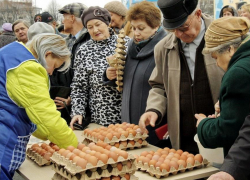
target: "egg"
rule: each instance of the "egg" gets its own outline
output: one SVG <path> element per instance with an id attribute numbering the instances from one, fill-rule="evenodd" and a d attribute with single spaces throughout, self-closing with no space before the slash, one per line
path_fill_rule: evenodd
<path id="1" fill-rule="evenodd" d="M 85 145 L 80 143 L 79 145 L 78 143 L 77 149 L 82 150 L 85 146 Z"/>
<path id="2" fill-rule="evenodd" d="M 186 161 L 182 160 L 178 160 L 177 162 L 179 166 L 182 165 L 185 169 L 187 165 Z"/>
<path id="3" fill-rule="evenodd" d="M 149 154 L 147 154 L 146 157 L 149 157 L 147 158 L 152 159 L 153 155 Z"/>
<path id="4" fill-rule="evenodd" d="M 71 152 L 67 154 L 66 157 L 66 158 L 70 159 L 71 156 L 75 154 Z"/>
<path id="5" fill-rule="evenodd" d="M 119 148 L 120 144 L 121 143 L 117 142 L 113 145 L 117 148 Z"/>
<path id="6" fill-rule="evenodd" d="M 140 162 L 141 162 L 145 159 L 143 158 L 147 158 L 143 156 L 139 156 L 137 161 Z"/>
<path id="7" fill-rule="evenodd" d="M 45 148 L 46 146 L 47 148 L 47 144 L 46 143 L 42 143 L 41 146 L 44 150 Z"/>
<path id="8" fill-rule="evenodd" d="M 107 127 L 110 128 L 114 127 L 114 124 L 111 124 Z"/>
<path id="9" fill-rule="evenodd" d="M 61 156 L 65 150 L 66 149 L 61 148 L 63 149 L 60 149 L 58 152 Z"/>
<path id="10" fill-rule="evenodd" d="M 151 159 L 148 163 L 150 167 L 150 165 L 156 166 L 154 165 L 158 162 L 157 161 L 152 159 L 152 161 Z"/>
<path id="11" fill-rule="evenodd" d="M 122 130 L 121 135 L 125 135 L 123 136 L 128 137 L 129 134 L 128 131 L 123 131 Z"/>
<path id="12" fill-rule="evenodd" d="M 49 161 L 51 156 L 52 156 L 52 153 L 48 152 L 47 152 L 44 154 L 44 158 Z"/>
<path id="13" fill-rule="evenodd" d="M 74 149 L 72 152 L 77 155 L 81 154 L 80 153 L 81 151 L 82 153 L 82 151 L 78 149 Z"/>
<path id="14" fill-rule="evenodd" d="M 192 154 L 188 154 L 187 157 L 193 157 L 194 159 L 194 155 Z"/>
<path id="15" fill-rule="evenodd" d="M 156 162 L 155 167 L 161 167 L 159 166 L 163 163 L 162 162 L 158 162 L 160 161 Z"/>
<path id="16" fill-rule="evenodd" d="M 108 157 L 111 158 L 116 162 L 118 158 L 118 155 L 114 152 L 111 151 L 111 153 L 110 151 Z"/>
<path id="17" fill-rule="evenodd" d="M 72 163 L 76 163 L 79 158 L 80 160 L 80 157 L 79 156 L 75 156 L 72 161 L 74 162 Z"/>
<path id="18" fill-rule="evenodd" d="M 195 162 L 194 158 L 192 157 L 188 157 L 186 161 L 187 165 L 189 163 L 193 166 Z"/>
<path id="19" fill-rule="evenodd" d="M 133 147 L 135 145 L 135 141 L 134 140 L 130 140 L 129 139 L 128 144 L 131 144 Z"/>
<path id="20" fill-rule="evenodd" d="M 189 153 L 186 151 L 182 153 L 182 155 L 186 155 L 186 157 Z"/>
<path id="21" fill-rule="evenodd" d="M 145 158 L 148 153 L 147 151 L 143 151 L 140 155 L 141 156 L 145 156 Z"/>
<path id="22" fill-rule="evenodd" d="M 132 162 L 131 161 L 127 161 L 127 162 L 126 166 L 130 169 L 132 166 Z"/>
<path id="23" fill-rule="evenodd" d="M 85 158 L 86 154 L 87 153 L 81 152 L 80 152 L 78 156 L 82 158 Z"/>
<path id="24" fill-rule="evenodd" d="M 167 147 L 165 147 L 164 150 L 168 151 L 171 150 Z"/>
<path id="25" fill-rule="evenodd" d="M 119 139 L 121 135 L 119 132 L 115 132 L 114 131 L 113 136 L 115 136 Z"/>
<path id="26" fill-rule="evenodd" d="M 111 180 L 111 178 L 109 177 L 102 177 L 101 180 Z"/>
<path id="27" fill-rule="evenodd" d="M 170 159 L 166 159 L 165 158 L 164 163 L 169 165 L 169 164 L 171 160 Z"/>
<path id="28" fill-rule="evenodd" d="M 122 147 L 127 147 L 127 141 L 121 141 L 120 144 L 124 146 Z"/>
<path id="29" fill-rule="evenodd" d="M 187 156 L 182 154 L 180 157 L 180 160 L 182 160 L 186 161 L 187 160 Z"/>
<path id="30" fill-rule="evenodd" d="M 102 141 L 104 141 L 105 137 L 106 136 L 104 136 L 100 134 L 99 134 L 97 138 L 98 139 Z"/>
<path id="31" fill-rule="evenodd" d="M 128 157 L 128 153 L 126 151 L 120 150 L 118 151 L 118 155 L 124 157 L 122 158 L 127 159 Z"/>
<path id="32" fill-rule="evenodd" d="M 56 145 L 52 146 L 52 149 L 56 150 L 54 151 L 59 151 L 61 149 Z"/>
<path id="33" fill-rule="evenodd" d="M 182 155 L 183 151 L 179 149 L 179 150 L 176 151 L 176 153 L 179 153 L 177 154 Z"/>
<path id="34" fill-rule="evenodd" d="M 160 169 L 161 171 L 165 169 L 168 173 L 170 169 L 170 166 L 167 164 L 163 163 L 160 165 Z"/>
<path id="35" fill-rule="evenodd" d="M 202 155 L 198 154 L 197 153 L 194 157 L 194 160 L 196 160 L 200 162 L 201 164 L 203 160 L 203 159 Z"/>
<path id="36" fill-rule="evenodd" d="M 105 164 L 107 164 L 108 158 L 109 157 L 105 154 L 101 154 L 98 159 L 100 160 Z"/>
<path id="37" fill-rule="evenodd" d="M 132 129 L 128 131 L 130 135 L 131 134 L 133 135 L 131 136 L 136 136 L 137 132 L 134 130 Z"/>
<path id="38" fill-rule="evenodd" d="M 120 172 L 121 171 L 123 166 L 121 162 L 120 162 L 118 163 L 117 164 L 117 168 Z"/>
<path id="39" fill-rule="evenodd" d="M 105 149 L 109 150 L 113 147 L 111 145 L 107 145 L 105 148 Z"/>
<path id="40" fill-rule="evenodd" d="M 72 152 L 72 151 L 76 148 L 72 146 L 68 146 L 67 149 L 68 150 Z"/>
<path id="41" fill-rule="evenodd" d="M 157 160 L 161 157 L 159 155 L 155 155 L 151 158 L 154 160 L 159 161 Z"/>
<path id="42" fill-rule="evenodd" d="M 79 158 L 76 163 L 76 165 L 82 167 L 80 168 L 85 169 L 87 164 L 87 161 L 85 159 Z"/>
<path id="43" fill-rule="evenodd" d="M 149 163 L 150 159 L 146 157 L 144 157 L 142 161 L 144 163 L 142 164 Z"/>
<path id="44" fill-rule="evenodd" d="M 94 156 L 89 156 L 87 160 L 87 161 L 93 165 L 94 166 L 96 166 L 98 161 L 98 159 Z"/>
<path id="45" fill-rule="evenodd" d="M 169 165 L 171 169 L 171 167 L 174 167 L 177 171 L 179 166 L 178 163 L 175 161 L 170 161 Z"/>
<path id="46" fill-rule="evenodd" d="M 92 142 L 88 144 L 88 146 L 91 150 L 93 148 L 90 148 L 96 145 L 94 144 L 96 143 Z"/>
<path id="47" fill-rule="evenodd" d="M 72 153 L 70 152 L 72 151 L 66 150 L 62 153 L 62 156 L 66 157 L 68 153 Z"/>
<path id="48" fill-rule="evenodd" d="M 112 175 L 111 180 L 120 180 L 122 179 L 118 176 L 113 176 Z"/>
<path id="49" fill-rule="evenodd" d="M 105 136 L 110 140 L 112 140 L 113 136 L 113 134 L 111 133 L 109 133 Z"/>
<path id="50" fill-rule="evenodd" d="M 31 148 L 33 151 L 35 147 L 41 147 L 37 144 L 33 144 L 31 147 Z"/>
<path id="51" fill-rule="evenodd" d="M 80 150 L 82 150 L 82 152 L 87 152 L 85 151 L 89 150 L 91 149 L 89 147 L 84 147 Z"/>
<path id="52" fill-rule="evenodd" d="M 168 151 L 164 150 L 162 152 L 161 150 L 161 155 L 168 155 L 170 153 Z"/>
<path id="53" fill-rule="evenodd" d="M 125 179 L 128 180 L 130 179 L 130 174 L 126 173 L 124 176 Z"/>
<path id="54" fill-rule="evenodd" d="M 173 161 L 177 162 L 179 159 L 175 157 L 172 157 L 171 161 Z"/>
<path id="55" fill-rule="evenodd" d="M 177 153 L 176 152 L 176 150 L 174 149 L 170 149 L 169 152 Z"/>
<path id="56" fill-rule="evenodd" d="M 142 144 L 143 140 L 142 139 L 138 139 L 137 143 L 138 142 L 140 144 Z"/>

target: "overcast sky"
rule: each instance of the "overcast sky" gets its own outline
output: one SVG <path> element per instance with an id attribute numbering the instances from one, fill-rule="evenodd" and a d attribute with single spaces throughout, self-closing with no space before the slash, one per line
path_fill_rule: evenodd
<path id="1" fill-rule="evenodd" d="M 114 1 L 112 0 L 56 0 L 57 4 L 58 4 L 62 7 L 67 4 L 74 2 L 79 2 L 84 4 L 88 6 L 97 6 L 104 7 L 104 6 L 107 2 Z M 51 0 L 33 0 L 33 3 L 36 3 L 36 7 L 42 8 L 42 12 L 46 10 L 47 9 L 49 4 L 50 4 Z"/>

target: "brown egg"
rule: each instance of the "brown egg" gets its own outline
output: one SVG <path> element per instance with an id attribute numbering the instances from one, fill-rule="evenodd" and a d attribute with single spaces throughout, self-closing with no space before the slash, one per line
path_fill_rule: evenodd
<path id="1" fill-rule="evenodd" d="M 104 136 L 100 134 L 99 134 L 97 138 L 98 139 L 102 141 L 104 141 L 105 137 L 106 136 Z"/>
<path id="2" fill-rule="evenodd" d="M 198 154 L 197 153 L 194 157 L 194 160 L 196 160 L 200 162 L 201 164 L 203 160 L 203 159 L 202 155 Z"/>
<path id="3" fill-rule="evenodd" d="M 105 154 L 101 154 L 98 159 L 100 160 L 105 164 L 107 164 L 108 158 L 109 157 Z"/>
<path id="4" fill-rule="evenodd" d="M 154 155 L 162 156 L 160 155 L 162 154 L 158 152 L 154 152 Z"/>
<path id="5" fill-rule="evenodd" d="M 111 153 L 110 151 L 108 157 L 111 158 L 116 162 L 118 158 L 118 155 L 114 152 L 111 151 Z"/>
<path id="6" fill-rule="evenodd" d="M 117 148 L 119 148 L 120 144 L 121 143 L 117 142 L 113 145 Z"/>
<path id="7" fill-rule="evenodd" d="M 132 166 L 132 162 L 131 161 L 127 161 L 127 162 L 126 166 L 130 169 Z"/>
<path id="8" fill-rule="evenodd" d="M 68 153 L 72 153 L 70 152 L 72 151 L 66 150 L 62 153 L 62 156 L 66 157 Z"/>
<path id="9" fill-rule="evenodd" d="M 31 147 L 31 148 L 33 151 L 35 147 L 41 147 L 37 144 L 33 144 Z"/>
<path id="10" fill-rule="evenodd" d="M 96 145 L 94 142 L 92 142 L 88 144 L 88 146 L 91 150 L 92 148 L 92 147 Z"/>
<path id="11" fill-rule="evenodd" d="M 87 154 L 83 152 L 80 152 L 78 156 L 82 158 L 86 158 L 85 157 Z"/>
<path id="12" fill-rule="evenodd" d="M 125 135 L 123 136 L 128 137 L 129 134 L 128 131 L 123 131 L 122 130 L 121 135 Z"/>
<path id="13" fill-rule="evenodd" d="M 174 167 L 177 171 L 179 166 L 178 163 L 175 161 L 170 161 L 169 165 L 171 169 L 171 167 Z"/>
<path id="14" fill-rule="evenodd" d="M 122 147 L 127 147 L 127 141 L 121 141 L 120 144 L 124 146 Z"/>
<path id="15" fill-rule="evenodd" d="M 89 156 L 87 160 L 87 161 L 93 165 L 94 166 L 96 166 L 98 161 L 98 159 L 94 156 Z"/>
<path id="16" fill-rule="evenodd" d="M 176 151 L 176 153 L 179 153 L 177 154 L 182 155 L 183 151 L 179 149 L 179 150 Z"/>
<path id="17" fill-rule="evenodd" d="M 80 157 L 79 156 L 75 156 L 72 161 L 74 162 L 72 163 L 76 163 L 79 158 L 80 160 Z"/>
<path id="18" fill-rule="evenodd" d="M 140 144 L 144 143 L 143 142 L 143 140 L 142 139 L 138 139 L 137 143 L 138 142 Z"/>
<path id="19" fill-rule="evenodd" d="M 161 150 L 161 155 L 168 155 L 170 153 L 168 151 L 164 150 L 162 152 Z"/>
<path id="20" fill-rule="evenodd" d="M 45 147 L 49 146 L 45 143 L 42 143 L 41 146 L 44 150 L 45 148 Z"/>
<path id="21" fill-rule="evenodd" d="M 76 165 L 82 167 L 80 168 L 85 169 L 87 164 L 87 161 L 85 159 L 79 158 L 76 163 Z"/>
<path id="22" fill-rule="evenodd" d="M 61 148 L 63 149 L 60 149 L 58 152 L 61 156 L 65 150 L 66 149 Z"/>
<path id="23" fill-rule="evenodd" d="M 165 169 L 168 173 L 170 169 L 170 166 L 167 164 L 163 163 L 160 165 L 160 169 L 161 171 Z"/>
<path id="24" fill-rule="evenodd" d="M 126 151 L 120 150 L 118 151 L 118 155 L 124 157 L 122 158 L 127 159 L 128 157 L 128 153 Z"/>
<path id="25" fill-rule="evenodd" d="M 121 171 L 123 166 L 121 162 L 120 162 L 118 163 L 117 164 L 117 168 L 120 172 Z"/>
<path id="26" fill-rule="evenodd" d="M 49 161 L 51 156 L 52 156 L 52 153 L 51 152 L 47 152 L 44 154 L 44 158 Z"/>
<path id="27" fill-rule="evenodd" d="M 141 128 L 137 125 L 136 124 L 133 128 L 133 130 L 138 130 L 136 129 Z"/>
<path id="28" fill-rule="evenodd" d="M 47 150 L 49 151 L 48 152 L 52 153 L 52 155 L 55 151 L 55 150 L 51 148 Z"/>
<path id="29" fill-rule="evenodd" d="M 68 150 L 72 152 L 72 151 L 76 148 L 72 146 L 68 146 L 67 149 Z"/>
<path id="30" fill-rule="evenodd" d="M 105 148 L 105 149 L 110 150 L 112 146 L 111 145 L 107 145 Z"/>
<path id="31" fill-rule="evenodd" d="M 184 160 L 178 160 L 177 162 L 179 166 L 182 165 L 183 165 L 184 168 L 186 168 L 187 164 Z"/>
<path id="32" fill-rule="evenodd" d="M 165 158 L 160 157 L 158 160 L 160 162 L 164 162 Z"/>
<path id="33" fill-rule="evenodd" d="M 74 149 L 72 152 L 77 155 L 79 155 L 82 151 L 78 149 Z"/>
<path id="34" fill-rule="evenodd" d="M 56 150 L 54 151 L 59 151 L 61 149 L 56 145 L 52 146 L 52 149 Z"/>
<path id="35" fill-rule="evenodd" d="M 71 152 L 67 154 L 66 157 L 66 158 L 70 159 L 71 156 L 75 154 Z"/>
<path id="36" fill-rule="evenodd" d="M 146 157 L 149 157 L 147 158 L 152 159 L 153 155 L 149 154 L 147 154 Z"/>
<path id="37" fill-rule="evenodd" d="M 130 140 L 129 139 L 128 144 L 131 144 L 133 147 L 135 145 L 135 141 L 134 140 Z"/>
<path id="38" fill-rule="evenodd" d="M 111 178 L 109 177 L 102 177 L 101 180 L 111 180 Z"/>
<path id="39" fill-rule="evenodd" d="M 174 156 L 175 157 L 178 159 L 180 159 L 180 155 L 177 153 L 175 153 Z"/>
<path id="40" fill-rule="evenodd" d="M 91 149 L 89 147 L 84 147 L 80 150 L 82 150 L 82 152 L 87 152 L 85 151 L 89 150 Z"/>
<path id="41" fill-rule="evenodd" d="M 137 160 L 139 157 L 139 156 L 135 154 L 133 155 Z"/>
<path id="42" fill-rule="evenodd" d="M 136 136 L 137 132 L 134 130 L 132 129 L 128 131 L 130 135 L 131 134 L 134 136 Z"/>
<path id="43" fill-rule="evenodd" d="M 167 156 L 168 155 L 164 154 L 159 157 L 161 157 L 165 159 Z"/>
<path id="44" fill-rule="evenodd" d="M 180 160 L 182 160 L 186 161 L 187 160 L 187 156 L 182 154 L 180 157 Z"/>
<path id="45" fill-rule="evenodd" d="M 176 150 L 174 149 L 170 149 L 169 152 L 177 153 L 176 152 Z"/>
<path id="46" fill-rule="evenodd" d="M 192 157 L 188 157 L 186 161 L 187 165 L 189 163 L 193 166 L 195 162 L 194 158 Z"/>
<path id="47" fill-rule="evenodd" d="M 115 132 L 114 131 L 113 136 L 115 136 L 119 139 L 121 135 L 119 132 Z"/>
<path id="48" fill-rule="evenodd" d="M 144 157 L 142 161 L 144 163 L 142 164 L 149 163 L 150 159 L 146 157 Z"/>
<path id="49" fill-rule="evenodd" d="M 116 125 L 112 124 L 111 124 L 107 127 L 110 128 L 112 128 Z"/>
<path id="50" fill-rule="evenodd" d="M 154 165 L 158 162 L 157 161 L 152 159 L 152 161 L 151 159 L 148 163 L 150 167 L 150 165 L 156 166 Z"/>
<path id="51" fill-rule="evenodd" d="M 169 164 L 171 160 L 170 159 L 166 159 L 165 158 L 164 163 L 169 165 Z"/>
<path id="52" fill-rule="evenodd" d="M 113 136 L 113 134 L 111 133 L 109 133 L 105 136 L 110 140 L 112 140 Z"/>
<path id="53" fill-rule="evenodd" d="M 120 180 L 122 179 L 118 176 L 113 176 L 112 175 L 111 180 Z"/>
<path id="54" fill-rule="evenodd" d="M 78 143 L 77 149 L 82 150 L 85 146 L 85 145 L 80 143 L 79 145 Z"/>
<path id="55" fill-rule="evenodd" d="M 182 155 L 186 155 L 186 157 L 189 153 L 186 151 L 182 153 Z"/>
<path id="56" fill-rule="evenodd" d="M 158 155 L 153 155 L 152 158 L 154 160 L 159 161 L 157 160 L 161 157 Z"/>
<path id="57" fill-rule="evenodd" d="M 130 180 L 130 174 L 126 173 L 124 176 L 124 177 L 126 180 Z"/>
<path id="58" fill-rule="evenodd" d="M 187 157 L 193 157 L 194 159 L 194 155 L 190 153 L 190 154 L 187 155 Z"/>
<path id="59" fill-rule="evenodd" d="M 69 160 L 72 160 L 73 162 L 73 160 L 77 155 L 73 153 L 70 157 Z"/>
<path id="60" fill-rule="evenodd" d="M 143 151 L 140 155 L 141 156 L 145 156 L 145 158 L 148 153 L 147 151 Z"/>
<path id="61" fill-rule="evenodd" d="M 155 165 L 155 167 L 161 167 L 159 166 L 163 163 L 158 161 L 157 161 Z"/>

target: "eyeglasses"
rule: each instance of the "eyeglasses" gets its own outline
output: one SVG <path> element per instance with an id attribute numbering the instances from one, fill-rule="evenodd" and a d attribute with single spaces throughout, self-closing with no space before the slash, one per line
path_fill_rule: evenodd
<path id="1" fill-rule="evenodd" d="M 192 19 L 190 21 L 188 25 L 182 26 L 178 28 L 174 29 L 167 29 L 167 31 L 172 32 L 174 32 L 178 30 L 178 31 L 185 32 L 189 30 L 190 26 L 191 25 L 193 20 L 195 16 L 195 14 Z"/>

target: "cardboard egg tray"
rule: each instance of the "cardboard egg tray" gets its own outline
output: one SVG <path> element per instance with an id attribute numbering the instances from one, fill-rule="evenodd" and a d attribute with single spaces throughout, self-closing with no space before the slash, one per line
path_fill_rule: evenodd
<path id="1" fill-rule="evenodd" d="M 68 180 L 68 178 L 66 178 L 57 173 L 56 172 L 52 178 L 52 180 Z M 139 178 L 131 174 L 130 175 L 130 180 L 138 180 Z M 128 180 L 124 177 L 123 176 L 123 175 L 119 176 L 121 177 L 121 180 Z M 75 176 L 73 180 L 78 180 L 80 180 L 76 178 L 78 177 L 76 177 Z M 112 178 L 110 179 L 112 180 Z"/>
<path id="2" fill-rule="evenodd" d="M 50 165 L 51 163 L 52 162 L 45 159 L 45 158 L 38 153 L 34 151 L 30 148 L 28 148 L 26 152 L 27 157 L 28 157 L 32 160 L 37 164 L 40 166 L 46 165 Z"/>
<path id="3" fill-rule="evenodd" d="M 124 135 L 121 135 L 119 139 L 115 136 L 114 135 L 110 141 L 107 137 L 104 138 L 104 142 L 112 146 L 114 146 L 115 143 L 119 142 L 132 140 L 135 141 L 135 144 L 133 145 L 129 143 L 128 142 L 126 147 L 121 144 L 120 143 L 119 149 L 125 150 L 123 149 L 129 149 L 140 148 L 143 146 L 147 146 L 148 144 L 146 140 L 145 140 L 148 136 L 148 134 L 144 133 L 145 134 L 137 133 L 134 137 L 131 133 L 127 136 L 129 137 L 125 137 Z M 96 142 L 100 141 L 99 139 L 92 136 L 88 135 L 87 134 L 83 132 L 83 135 L 85 138 L 83 142 L 85 144 L 89 144 L 91 142 L 98 143 Z M 139 143 L 138 140 L 141 139 L 142 141 L 142 143 Z"/>
<path id="4" fill-rule="evenodd" d="M 154 176 L 159 179 L 159 178 L 163 177 L 167 177 L 172 174 L 172 175 L 176 175 L 179 172 L 183 173 L 184 172 L 187 170 L 192 170 L 196 168 L 200 168 L 205 167 L 210 163 L 205 159 L 204 158 L 202 163 L 196 160 L 193 166 L 189 163 L 188 162 L 186 168 L 181 165 L 179 165 L 179 168 L 177 170 L 173 167 L 171 167 L 169 172 L 164 169 L 161 171 L 159 167 L 156 167 L 152 165 L 149 166 L 148 163 L 144 163 L 144 165 L 140 160 L 137 164 L 136 162 L 136 165 L 139 170 L 148 172 L 151 176 Z"/>
<path id="5" fill-rule="evenodd" d="M 99 160 L 96 166 L 93 166 L 93 165 L 89 163 L 86 165 L 86 169 L 82 169 L 82 168 L 78 166 L 70 160 L 59 154 L 59 153 L 56 152 L 52 155 L 51 160 L 53 164 L 53 170 L 65 178 L 67 178 L 71 180 L 81 180 L 98 179 L 102 177 L 109 177 L 113 175 L 116 176 L 126 174 L 126 173 L 133 174 L 135 173 L 136 169 L 135 162 L 134 164 L 135 159 L 133 155 L 129 154 L 127 159 L 122 158 L 124 157 L 119 156 L 116 163 L 113 159 L 109 158 L 107 164 L 105 164 L 101 161 Z M 118 161 L 122 163 L 122 169 L 118 171 L 117 165 Z M 130 168 L 126 167 L 129 160 L 131 164 Z"/>

